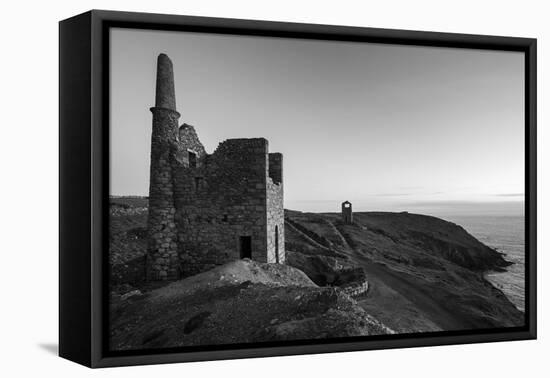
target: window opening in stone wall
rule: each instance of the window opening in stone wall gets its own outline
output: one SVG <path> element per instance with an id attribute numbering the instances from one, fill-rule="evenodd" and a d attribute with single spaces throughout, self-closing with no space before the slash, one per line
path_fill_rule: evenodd
<path id="1" fill-rule="evenodd" d="M 188 151 L 188 155 L 189 167 L 194 168 L 198 167 L 197 166 L 197 162 L 196 153 L 194 152 Z"/>
<path id="2" fill-rule="evenodd" d="M 276 226 L 275 229 L 275 251 L 276 263 L 279 264 L 279 235 L 278 226 Z"/>
<path id="3" fill-rule="evenodd" d="M 251 247 L 251 236 L 240 236 L 240 255 L 241 259 L 247 258 L 251 259 L 252 248 Z"/>
<path id="4" fill-rule="evenodd" d="M 195 189 L 197 192 L 202 188 L 202 184 L 203 178 L 201 177 L 195 177 Z"/>

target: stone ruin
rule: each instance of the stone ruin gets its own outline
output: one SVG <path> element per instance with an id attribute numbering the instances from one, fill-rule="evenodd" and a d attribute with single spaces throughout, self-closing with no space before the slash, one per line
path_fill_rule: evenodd
<path id="1" fill-rule="evenodd" d="M 176 109 L 175 92 L 172 62 L 166 54 L 159 54 L 157 64 L 156 101 L 151 110 L 153 117 L 151 152 L 148 227 L 147 280 L 170 280 L 196 274 L 236 259 L 249 258 L 260 262 L 285 263 L 282 154 L 268 152 L 268 141 L 262 138 L 223 140 L 212 154 L 207 154 L 193 126 L 188 124 L 178 125 L 180 114 Z"/>
<path id="2" fill-rule="evenodd" d="M 352 224 L 353 222 L 352 204 L 348 201 L 344 201 L 341 205 L 342 213 L 342 221 L 346 224 Z"/>

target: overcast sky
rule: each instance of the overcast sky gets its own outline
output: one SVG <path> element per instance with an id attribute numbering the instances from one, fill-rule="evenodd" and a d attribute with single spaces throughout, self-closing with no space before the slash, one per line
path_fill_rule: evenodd
<path id="1" fill-rule="evenodd" d="M 182 116 L 179 122 L 193 124 L 209 154 L 227 138 L 262 137 L 268 138 L 271 152 L 282 152 L 284 156 L 285 207 L 313 211 L 336 211 L 343 200 L 353 201 L 355 210 L 406 209 L 413 204 L 437 202 L 444 204 L 481 202 L 514 207 L 523 200 L 524 187 L 524 65 L 522 53 L 358 43 L 119 29 L 111 30 L 111 195 L 148 195 L 151 118 L 150 107 L 154 105 L 156 57 L 165 52 L 174 63 L 177 108 Z"/>

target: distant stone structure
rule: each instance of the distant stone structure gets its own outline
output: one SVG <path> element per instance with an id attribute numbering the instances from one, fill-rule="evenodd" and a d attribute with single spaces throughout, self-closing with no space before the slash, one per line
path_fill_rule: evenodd
<path id="1" fill-rule="evenodd" d="M 153 115 L 151 150 L 148 229 L 147 280 L 169 280 L 192 275 L 239 258 L 249 258 L 260 262 L 285 263 L 282 154 L 268 152 L 268 142 L 265 138 L 242 139 L 231 139 L 221 142 L 213 154 L 207 154 L 193 126 L 186 124 L 178 126 L 179 114 L 176 107 L 172 61 L 164 54 L 159 54 L 157 64 L 156 101 L 151 111 Z"/>
<path id="2" fill-rule="evenodd" d="M 348 201 L 346 201 L 341 204 L 342 212 L 342 219 L 345 224 L 352 224 L 353 222 L 352 204 Z"/>

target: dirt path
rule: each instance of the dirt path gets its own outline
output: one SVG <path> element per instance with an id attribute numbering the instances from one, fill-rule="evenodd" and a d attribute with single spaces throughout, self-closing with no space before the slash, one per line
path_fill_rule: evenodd
<path id="1" fill-rule="evenodd" d="M 326 224 L 330 226 L 333 231 L 341 241 L 343 246 L 349 251 L 352 251 L 352 249 L 350 245 L 345 237 L 337 227 L 330 221 L 325 219 Z"/>
<path id="2" fill-rule="evenodd" d="M 396 272 L 380 264 L 374 263 L 367 258 L 361 256 L 356 254 L 356 261 L 360 262 L 368 276 L 374 276 L 388 286 L 399 293 L 411 302 L 434 323 L 444 330 L 461 329 L 474 328 L 473 324 L 442 307 L 441 304 L 434 300 L 430 294 L 429 289 L 424 289 L 419 283 L 414 281 L 405 273 Z"/>
<path id="3" fill-rule="evenodd" d="M 337 226 L 330 222 L 349 248 L 350 257 L 354 259 L 365 271 L 368 277 L 373 278 L 370 285 L 384 285 L 392 291 L 398 293 L 404 299 L 402 305 L 410 312 L 412 306 L 433 323 L 443 330 L 462 329 L 468 328 L 474 326 L 466 320 L 447 310 L 431 296 L 428 288 L 423 288 L 419 282 L 405 273 L 397 272 L 381 264 L 376 263 L 367 257 L 359 250 L 350 247 L 351 244 L 346 238 L 345 234 L 339 230 Z M 388 291 L 383 288 L 378 288 L 381 290 L 369 290 L 370 293 L 364 301 L 364 305 L 375 303 L 382 303 L 387 302 L 388 298 L 383 298 Z M 399 311 L 399 303 L 393 303 L 394 310 Z M 397 319 L 400 314 L 394 314 Z"/>
<path id="4" fill-rule="evenodd" d="M 285 227 L 289 227 L 290 228 L 304 238 L 310 243 L 316 247 L 320 248 L 324 250 L 331 251 L 331 249 L 323 245 L 312 238 L 305 233 L 298 229 L 298 228 L 288 221 L 285 221 Z"/>

